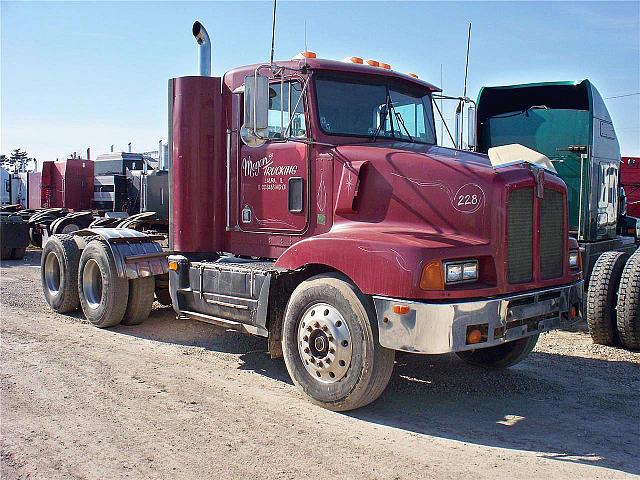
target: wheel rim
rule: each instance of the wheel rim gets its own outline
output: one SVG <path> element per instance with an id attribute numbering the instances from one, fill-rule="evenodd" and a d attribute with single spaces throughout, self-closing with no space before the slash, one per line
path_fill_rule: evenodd
<path id="1" fill-rule="evenodd" d="M 339 381 L 348 371 L 352 357 L 352 344 L 350 331 L 343 317 L 337 309 L 329 304 L 320 303 L 312 306 L 305 311 L 298 325 L 298 350 L 304 366 L 313 378 L 324 383 L 333 383 Z"/>
<path id="2" fill-rule="evenodd" d="M 82 279 L 82 287 L 84 296 L 89 307 L 95 309 L 100 306 L 102 298 L 102 273 L 98 264 L 95 260 L 91 259 L 86 262 L 83 270 Z"/>
<path id="3" fill-rule="evenodd" d="M 45 260 L 45 266 L 44 270 L 45 284 L 47 289 L 51 295 L 56 296 L 60 291 L 61 275 L 60 266 L 60 262 L 57 254 L 53 252 L 49 252 Z"/>

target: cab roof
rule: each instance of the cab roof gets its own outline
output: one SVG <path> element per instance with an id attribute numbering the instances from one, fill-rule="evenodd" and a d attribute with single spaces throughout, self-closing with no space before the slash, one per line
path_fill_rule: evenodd
<path id="1" fill-rule="evenodd" d="M 441 92 L 441 89 L 427 82 L 411 76 L 407 74 L 388 69 L 361 64 L 326 59 L 310 58 L 304 59 L 297 59 L 285 61 L 276 61 L 274 65 L 297 69 L 305 67 L 311 70 L 318 71 L 331 71 L 357 74 L 381 76 L 397 79 L 411 83 L 434 92 Z M 244 81 L 244 77 L 254 73 L 256 68 L 262 64 L 254 64 L 252 65 L 242 66 L 229 71 L 224 75 L 225 82 L 232 90 L 240 86 Z"/>

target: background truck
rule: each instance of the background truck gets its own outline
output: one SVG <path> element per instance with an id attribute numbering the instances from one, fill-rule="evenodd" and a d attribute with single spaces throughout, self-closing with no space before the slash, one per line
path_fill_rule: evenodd
<path id="1" fill-rule="evenodd" d="M 169 80 L 170 194 L 169 251 L 165 252 L 153 237 L 127 229 L 92 228 L 50 238 L 42 253 L 42 284 L 46 301 L 59 313 L 81 307 L 87 319 L 98 327 L 139 323 L 147 317 L 159 282 L 179 315 L 266 337 L 271 356 L 283 356 L 293 382 L 316 404 L 335 410 L 350 410 L 370 403 L 384 391 L 393 369 L 395 351 L 425 354 L 456 353 L 464 362 L 492 368 L 508 367 L 522 360 L 533 348 L 540 333 L 572 323 L 581 317 L 583 285 L 577 241 L 568 235 L 566 184 L 535 162 L 515 161 L 501 167 L 488 156 L 437 147 L 432 102 L 435 86 L 378 62 L 353 57 L 340 61 L 319 59 L 307 51 L 288 61 L 241 67 L 211 78 L 208 34 L 198 21 L 192 31 L 200 46 L 201 75 Z"/>
<path id="2" fill-rule="evenodd" d="M 620 166 L 621 170 L 621 184 L 625 190 L 628 214 L 636 218 L 640 218 L 640 157 L 630 157 L 622 157 Z"/>
<path id="3" fill-rule="evenodd" d="M 578 82 L 554 82 L 488 87 L 482 87 L 477 99 L 477 150 L 486 153 L 493 147 L 518 143 L 542 153 L 552 161 L 559 175 L 567 184 L 570 234 L 578 240 L 582 253 L 585 283 L 589 284 L 589 305 L 587 318 L 593 338 L 598 343 L 613 345 L 619 343 L 616 324 L 625 325 L 630 321 L 628 309 L 620 305 L 621 314 L 615 314 L 619 296 L 634 298 L 639 294 L 637 284 L 627 282 L 624 287 L 633 291 L 617 292 L 627 258 L 636 251 L 640 237 L 639 219 L 626 215 L 626 202 L 620 182 L 621 161 L 619 144 L 613 124 L 605 104 L 595 86 L 588 79 Z M 636 333 L 622 342 L 630 348 L 640 348 L 640 330 Z"/>

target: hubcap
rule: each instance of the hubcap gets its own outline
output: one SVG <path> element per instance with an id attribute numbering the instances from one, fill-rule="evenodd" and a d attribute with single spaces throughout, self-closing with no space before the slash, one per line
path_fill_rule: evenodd
<path id="1" fill-rule="evenodd" d="M 84 267 L 82 277 L 82 283 L 83 293 L 87 303 L 90 308 L 95 309 L 99 307 L 102 297 L 102 273 L 98 264 L 95 260 L 91 259 L 87 261 Z"/>
<path id="2" fill-rule="evenodd" d="M 59 260 L 57 256 L 54 252 L 49 252 L 46 257 L 44 273 L 45 281 L 46 286 L 51 295 L 55 296 L 59 293 L 60 289 L 61 278 L 60 271 L 60 264 Z"/>
<path id="3" fill-rule="evenodd" d="M 347 373 L 352 357 L 352 345 L 350 331 L 339 311 L 331 305 L 320 303 L 312 306 L 306 310 L 298 326 L 298 348 L 300 356 L 307 371 L 317 380 L 324 383 L 333 383 L 339 380 Z"/>

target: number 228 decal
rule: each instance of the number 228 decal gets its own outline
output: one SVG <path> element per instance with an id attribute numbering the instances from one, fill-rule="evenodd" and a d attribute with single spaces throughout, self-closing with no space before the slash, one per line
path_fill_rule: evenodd
<path id="1" fill-rule="evenodd" d="M 452 206 L 458 211 L 464 213 L 474 213 L 482 206 L 485 200 L 484 191 L 477 184 L 468 183 L 459 188 L 452 200 Z"/>

